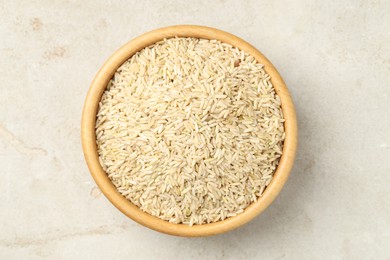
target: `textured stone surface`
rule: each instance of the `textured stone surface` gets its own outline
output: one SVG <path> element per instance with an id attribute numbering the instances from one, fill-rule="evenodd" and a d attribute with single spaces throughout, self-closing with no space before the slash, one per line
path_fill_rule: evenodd
<path id="1" fill-rule="evenodd" d="M 390 259 L 390 254 L 390 46 L 390 2 L 385 0 L 309 1 L 302 0 L 284 1 L 193 1 L 189 4 L 181 1 L 14 1 L 0 0 L 0 161 L 1 169 L 0 231 L 0 259 L 42 258 L 53 259 L 121 259 L 125 258 L 238 259 Z M 106 58 L 120 46 L 137 35 L 155 28 L 175 24 L 201 24 L 226 30 L 247 40 L 263 52 L 276 66 L 284 78 L 295 100 L 299 121 L 299 152 L 291 178 L 274 204 L 260 216 L 244 227 L 224 235 L 198 239 L 179 238 L 160 234 L 143 227 L 128 219 L 112 206 L 96 187 L 84 162 L 80 140 L 80 124 L 83 101 L 92 78 Z"/>

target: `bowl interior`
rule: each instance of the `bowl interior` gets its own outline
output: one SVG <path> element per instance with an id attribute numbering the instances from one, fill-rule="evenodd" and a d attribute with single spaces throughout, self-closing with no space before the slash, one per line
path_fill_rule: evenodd
<path id="1" fill-rule="evenodd" d="M 82 120 L 82 140 L 84 155 L 90 171 L 96 183 L 107 198 L 123 213 L 137 222 L 154 230 L 173 235 L 184 236 L 204 236 L 222 233 L 238 227 L 248 222 L 268 207 L 279 193 L 288 177 L 293 165 L 297 143 L 297 127 L 295 111 L 291 97 L 283 80 L 277 71 L 267 58 L 252 46 L 243 40 L 229 33 L 212 28 L 200 26 L 185 25 L 181 26 L 174 26 L 158 29 L 139 36 L 122 47 L 109 58 L 99 71 L 91 85 L 85 101 Z M 120 66 L 134 54 L 144 48 L 166 38 L 176 37 L 189 37 L 209 39 L 216 39 L 241 49 L 255 57 L 258 62 L 264 65 L 264 69 L 271 77 L 271 81 L 281 100 L 285 123 L 285 131 L 286 135 L 283 147 L 283 152 L 271 182 L 264 191 L 263 196 L 246 208 L 244 212 L 236 216 L 215 223 L 190 226 L 183 224 L 173 224 L 150 215 L 142 211 L 119 193 L 100 165 L 97 151 L 95 131 L 95 124 L 99 101 L 108 83 L 119 66 Z"/>

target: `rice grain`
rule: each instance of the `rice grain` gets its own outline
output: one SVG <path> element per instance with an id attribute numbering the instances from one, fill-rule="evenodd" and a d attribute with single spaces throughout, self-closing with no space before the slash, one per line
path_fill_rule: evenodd
<path id="1" fill-rule="evenodd" d="M 270 182 L 282 153 L 284 136 L 284 122 L 281 103 L 263 66 L 247 53 L 220 41 L 191 38 L 172 38 L 161 41 L 138 52 L 119 67 L 102 96 L 99 106 L 96 123 L 96 135 L 99 160 L 103 168 L 120 193 L 143 211 L 166 221 L 191 225 L 217 222 L 241 213 L 261 196 Z"/>

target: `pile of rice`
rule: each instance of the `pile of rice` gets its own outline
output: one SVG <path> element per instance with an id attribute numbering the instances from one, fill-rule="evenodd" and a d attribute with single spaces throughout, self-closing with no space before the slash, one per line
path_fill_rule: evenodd
<path id="1" fill-rule="evenodd" d="M 190 38 L 173 38 L 164 40 L 142 50 L 134 55 L 119 68 L 110 82 L 101 99 L 97 116 L 96 127 L 97 146 L 101 165 L 119 192 L 143 211 L 166 221 L 191 225 L 217 222 L 241 213 L 260 197 L 271 180 L 280 158 L 285 134 L 280 98 L 276 94 L 268 75 L 254 57 L 221 41 Z"/>

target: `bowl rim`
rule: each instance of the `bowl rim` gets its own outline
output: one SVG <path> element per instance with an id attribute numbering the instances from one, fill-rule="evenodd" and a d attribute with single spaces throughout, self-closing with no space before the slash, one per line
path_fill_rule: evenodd
<path id="1" fill-rule="evenodd" d="M 143 34 L 130 41 L 113 53 L 100 69 L 92 82 L 86 97 L 82 114 L 81 133 L 82 145 L 85 159 L 92 177 L 102 192 L 116 208 L 136 222 L 154 230 L 171 235 L 192 237 L 197 236 L 206 236 L 220 234 L 234 229 L 245 224 L 264 211 L 273 201 L 280 192 L 286 181 L 293 166 L 297 147 L 297 121 L 293 102 L 285 83 L 271 62 L 257 49 L 242 39 L 225 31 L 205 26 L 191 25 L 175 25 L 154 30 Z M 241 213 L 236 216 L 217 222 L 208 224 L 189 226 L 185 224 L 176 224 L 160 219 L 142 211 L 119 193 L 100 165 L 97 151 L 95 129 L 96 116 L 100 99 L 109 81 L 117 69 L 121 65 L 135 53 L 148 46 L 165 38 L 177 37 L 189 37 L 209 39 L 215 39 L 241 49 L 255 57 L 257 61 L 263 64 L 265 70 L 271 77 L 271 82 L 280 98 L 285 121 L 285 139 L 279 164 L 269 185 L 265 189 L 263 195 L 255 202 L 250 205 Z"/>

